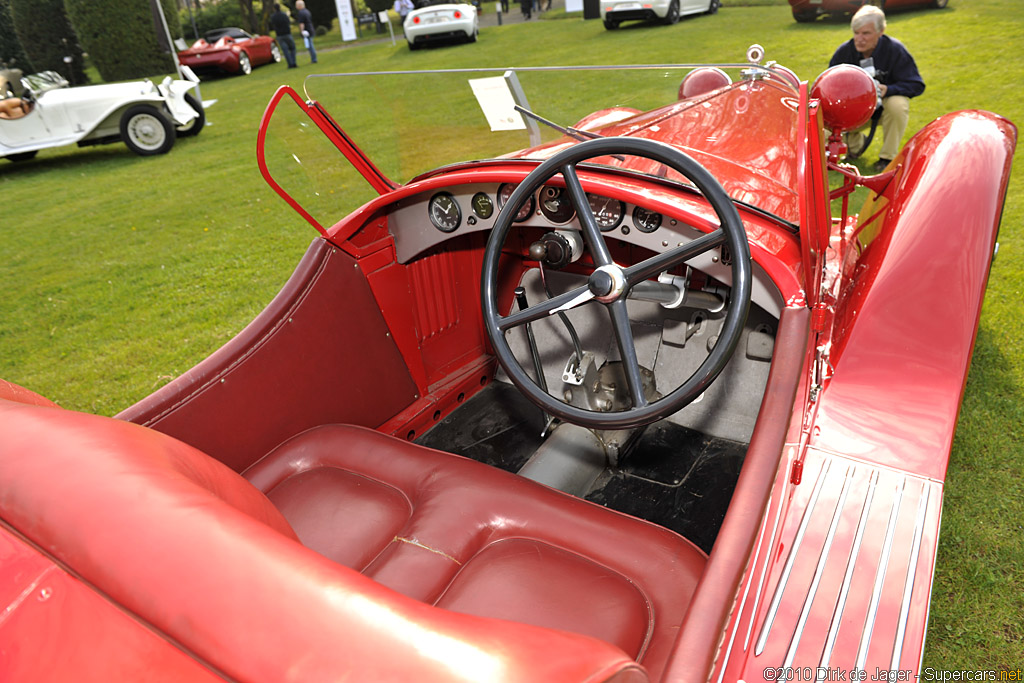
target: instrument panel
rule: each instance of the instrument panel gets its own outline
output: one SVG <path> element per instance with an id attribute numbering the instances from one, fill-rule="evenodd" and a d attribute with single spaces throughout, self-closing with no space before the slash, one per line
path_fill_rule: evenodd
<path id="1" fill-rule="evenodd" d="M 471 183 L 410 196 L 395 202 L 389 216 L 388 227 L 395 240 L 397 261 L 407 263 L 425 251 L 458 235 L 491 230 L 498 214 L 511 197 L 516 187 L 513 183 Z M 698 238 L 704 233 L 685 223 L 642 206 L 595 194 L 587 193 L 589 207 L 599 227 L 607 236 L 660 253 Z M 575 208 L 563 187 L 545 184 L 525 201 L 514 218 L 514 225 L 556 231 L 581 230 Z M 754 302 L 777 317 L 783 306 L 781 295 L 766 273 L 754 263 Z M 715 248 L 690 260 L 688 264 L 727 284 L 731 284 L 731 271 L 728 265 L 728 255 Z"/>
<path id="2" fill-rule="evenodd" d="M 391 217 L 391 229 L 396 238 L 399 261 L 406 262 L 420 252 L 454 234 L 491 229 L 499 211 L 505 207 L 517 185 L 512 183 L 459 186 L 424 196 L 419 195 L 400 201 Z M 654 211 L 609 197 L 587 193 L 589 208 L 602 232 L 625 238 L 635 231 L 652 236 L 663 227 L 675 229 L 683 225 Z M 513 221 L 517 225 L 550 229 L 580 229 L 576 210 L 565 189 L 559 186 L 545 185 L 530 196 L 519 209 Z M 415 234 L 423 224 L 424 217 L 439 234 Z"/>

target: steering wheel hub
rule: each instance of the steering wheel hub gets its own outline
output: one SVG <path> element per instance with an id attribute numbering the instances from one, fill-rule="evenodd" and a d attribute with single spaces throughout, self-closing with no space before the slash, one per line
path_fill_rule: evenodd
<path id="1" fill-rule="evenodd" d="M 606 303 L 617 300 L 626 290 L 626 282 L 622 269 L 613 264 L 600 267 L 593 272 L 588 279 L 587 287 L 597 300 Z"/>

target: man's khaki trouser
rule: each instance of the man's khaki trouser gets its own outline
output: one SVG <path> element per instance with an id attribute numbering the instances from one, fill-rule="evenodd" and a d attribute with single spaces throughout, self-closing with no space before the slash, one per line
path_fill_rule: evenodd
<path id="1" fill-rule="evenodd" d="M 892 160 L 897 154 L 909 120 L 909 98 L 897 95 L 883 98 L 883 111 L 879 123 L 882 129 L 883 137 L 883 144 L 879 154 L 880 159 Z M 847 143 L 851 154 L 862 154 L 865 137 L 863 132 L 870 127 L 870 121 L 859 129 L 848 134 Z"/>

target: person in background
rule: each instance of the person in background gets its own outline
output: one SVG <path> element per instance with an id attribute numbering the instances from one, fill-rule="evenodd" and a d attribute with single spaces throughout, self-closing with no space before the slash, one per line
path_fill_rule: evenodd
<path id="1" fill-rule="evenodd" d="M 400 18 L 400 22 L 404 24 L 404 21 L 407 15 L 414 7 L 412 0 L 395 0 L 393 8 Z"/>
<path id="2" fill-rule="evenodd" d="M 276 35 L 277 42 L 287 62 L 288 68 L 296 68 L 296 46 L 293 38 L 291 34 L 291 24 L 290 19 L 286 13 L 282 10 L 280 4 L 276 3 L 274 5 L 275 12 L 269 17 L 270 25 L 273 29 Z"/>
<path id="3" fill-rule="evenodd" d="M 877 7 L 865 5 L 853 15 L 851 26 L 854 36 L 835 51 L 829 65 L 850 64 L 864 68 L 875 81 L 880 103 L 876 113 L 883 130 L 883 145 L 873 169 L 877 173 L 885 169 L 896 155 L 909 121 L 909 99 L 924 93 L 925 85 L 913 58 L 901 42 L 885 35 L 886 21 L 884 13 Z M 859 156 L 864 150 L 864 135 L 860 130 L 848 133 L 847 142 L 851 156 Z"/>
<path id="4" fill-rule="evenodd" d="M 295 4 L 296 14 L 296 20 L 300 27 L 304 40 L 306 46 L 311 58 L 311 63 L 317 63 L 317 56 L 314 45 L 315 28 L 311 14 L 306 8 L 304 0 L 298 0 Z"/>

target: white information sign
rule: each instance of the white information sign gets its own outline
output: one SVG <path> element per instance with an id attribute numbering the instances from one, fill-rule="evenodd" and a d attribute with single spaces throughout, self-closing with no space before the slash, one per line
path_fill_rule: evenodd
<path id="1" fill-rule="evenodd" d="M 582 12 L 584 9 L 583 0 L 566 0 L 566 12 Z"/>
<path id="2" fill-rule="evenodd" d="M 479 79 L 470 79 L 469 83 L 492 131 L 502 131 L 526 129 L 526 124 L 521 115 L 514 109 L 515 101 L 505 78 L 499 76 Z"/>
<path id="3" fill-rule="evenodd" d="M 350 0 L 335 0 L 338 17 L 339 25 L 343 41 L 356 41 L 357 35 Z"/>

